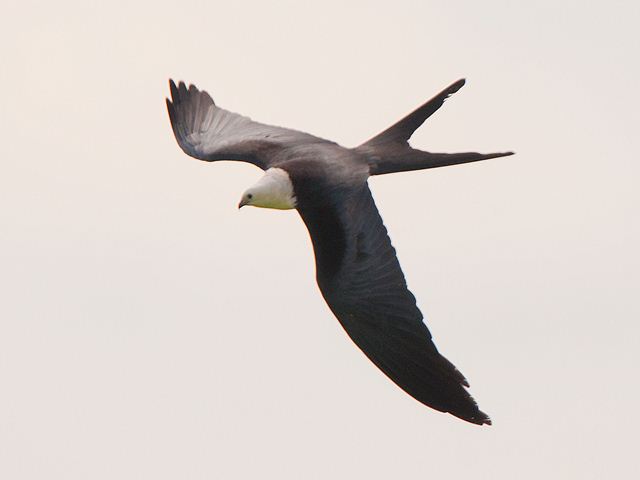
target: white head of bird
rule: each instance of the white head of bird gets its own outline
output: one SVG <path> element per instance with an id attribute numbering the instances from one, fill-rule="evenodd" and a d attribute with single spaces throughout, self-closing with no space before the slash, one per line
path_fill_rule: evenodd
<path id="1" fill-rule="evenodd" d="M 296 207 L 296 199 L 292 183 L 288 174 L 285 170 L 278 168 L 271 168 L 266 171 L 264 176 L 255 184 L 244 192 L 238 206 L 240 208 L 246 205 L 264 208 L 281 209 L 281 210 L 292 209 Z"/>

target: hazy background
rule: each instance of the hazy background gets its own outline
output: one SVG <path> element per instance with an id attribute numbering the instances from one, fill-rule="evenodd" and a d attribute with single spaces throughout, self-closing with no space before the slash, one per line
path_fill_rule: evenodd
<path id="1" fill-rule="evenodd" d="M 633 478 L 639 475 L 638 444 L 639 284 L 638 159 L 639 2 L 401 2 L 117 2 L 32 2 L 4 0 L 0 23 L 2 96 L 0 110 L 0 477 L 4 479 L 420 478 L 445 479 Z M 422 406 L 390 382 L 354 346 L 324 304 L 315 284 L 312 251 L 306 230 L 296 213 L 236 208 L 241 193 L 262 174 L 246 164 L 197 162 L 183 154 L 174 142 L 164 104 L 169 76 L 208 89 L 219 105 L 267 123 L 295 127 L 353 147 L 381 130 L 463 75 L 469 83 L 413 137 L 413 146 L 436 151 L 517 151 L 517 156 L 469 165 L 372 179 L 372 188 L 406 274 L 441 351 L 469 377 L 473 394 L 495 425 L 479 428 Z"/>

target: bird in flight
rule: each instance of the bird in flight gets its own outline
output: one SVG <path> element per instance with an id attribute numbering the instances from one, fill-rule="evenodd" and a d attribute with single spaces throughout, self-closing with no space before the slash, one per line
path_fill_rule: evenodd
<path id="1" fill-rule="evenodd" d="M 308 229 L 315 254 L 317 284 L 326 302 L 352 340 L 375 365 L 403 390 L 425 405 L 478 425 L 491 424 L 491 420 L 478 406 L 467 390 L 468 382 L 456 367 L 438 352 L 413 295 L 408 288 L 393 247 L 368 186 L 368 176 L 447 166 L 512 155 L 513 152 L 491 153 L 432 153 L 412 148 L 408 142 L 414 131 L 443 104 L 445 100 L 465 84 L 461 78 L 404 118 L 356 148 L 346 148 L 335 143 L 303 132 L 254 122 L 249 118 L 218 107 L 208 93 L 195 87 L 170 81 L 171 100 L 166 100 L 171 124 L 178 144 L 186 154 L 204 161 L 232 160 L 250 162 L 266 172 L 259 181 L 243 193 L 239 205 L 281 209 L 296 209 Z"/>

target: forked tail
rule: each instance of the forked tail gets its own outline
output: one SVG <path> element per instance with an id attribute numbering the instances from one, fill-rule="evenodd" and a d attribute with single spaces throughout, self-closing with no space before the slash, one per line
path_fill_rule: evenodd
<path id="1" fill-rule="evenodd" d="M 423 124 L 425 120 L 441 107 L 446 99 L 461 88 L 466 83 L 463 78 L 448 87 L 414 111 L 390 127 L 358 147 L 354 150 L 366 156 L 370 166 L 370 174 L 375 175 L 439 167 L 513 155 L 513 152 L 507 152 L 483 154 L 475 152 L 453 153 L 434 153 L 413 149 L 408 142 L 415 130 Z"/>

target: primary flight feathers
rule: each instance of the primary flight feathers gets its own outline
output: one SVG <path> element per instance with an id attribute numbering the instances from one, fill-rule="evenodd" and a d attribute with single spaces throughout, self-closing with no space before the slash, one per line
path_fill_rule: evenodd
<path id="1" fill-rule="evenodd" d="M 302 132 L 263 124 L 253 121 L 249 118 L 217 107 L 208 92 L 200 91 L 193 85 L 188 87 L 181 81 L 177 87 L 174 82 L 170 81 L 172 101 L 166 100 L 173 130 L 180 147 L 190 156 L 206 161 L 225 160 L 237 160 L 252 163 L 264 169 L 268 168 L 270 159 L 274 151 L 296 145 L 320 142 L 332 143 Z"/>
<path id="2" fill-rule="evenodd" d="M 408 141 L 414 131 L 454 93 L 464 85 L 464 80 L 459 80 L 397 123 L 357 148 L 349 149 L 307 133 L 262 124 L 218 107 L 206 92 L 170 81 L 171 97 L 167 104 L 174 133 L 180 147 L 189 155 L 202 160 L 236 160 L 250 162 L 269 172 L 284 170 L 283 176 L 296 196 L 292 201 L 309 231 L 315 254 L 317 282 L 325 300 L 352 340 L 376 366 L 405 391 L 424 404 L 476 424 L 491 424 L 489 417 L 481 411 L 466 389 L 468 383 L 464 377 L 436 348 L 413 295 L 408 289 L 393 247 L 368 187 L 367 178 L 372 175 L 451 165 L 510 155 L 513 152 L 482 154 L 473 152 L 452 154 L 423 152 L 410 147 Z"/>

